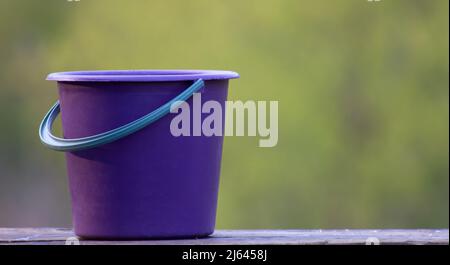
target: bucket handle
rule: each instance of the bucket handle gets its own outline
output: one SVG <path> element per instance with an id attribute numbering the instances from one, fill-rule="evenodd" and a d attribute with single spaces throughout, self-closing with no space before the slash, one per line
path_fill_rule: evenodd
<path id="1" fill-rule="evenodd" d="M 127 124 L 111 130 L 96 135 L 80 138 L 66 139 L 57 137 L 52 134 L 52 125 L 60 111 L 60 105 L 59 100 L 54 104 L 43 119 L 39 127 L 39 136 L 42 143 L 51 149 L 58 151 L 77 151 L 97 147 L 115 141 L 131 134 L 145 127 L 163 117 L 170 112 L 171 107 L 175 102 L 174 108 L 191 97 L 195 93 L 204 87 L 204 81 L 201 79 L 197 79 L 193 84 L 171 100 L 150 113 Z"/>

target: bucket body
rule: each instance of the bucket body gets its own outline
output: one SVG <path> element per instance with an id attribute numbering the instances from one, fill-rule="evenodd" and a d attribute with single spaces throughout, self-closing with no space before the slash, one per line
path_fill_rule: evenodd
<path id="1" fill-rule="evenodd" d="M 119 140 L 86 150 L 66 152 L 66 158 L 72 205 L 72 213 L 75 235 L 85 238 L 108 239 L 181 238 L 208 236 L 214 231 L 223 140 L 223 136 L 184 136 L 176 137 L 171 134 L 170 125 L 175 114 L 169 113 L 152 124 Z M 79 138 L 106 132 L 137 119 L 154 110 L 179 94 L 191 84 L 192 80 L 155 80 L 148 81 L 131 81 L 127 80 L 111 81 L 72 81 L 58 80 L 62 125 L 64 138 Z M 202 102 L 213 100 L 219 102 L 224 110 L 228 87 L 228 78 L 206 80 L 201 93 Z M 194 111 L 191 98 L 187 101 L 191 111 L 191 134 Z M 222 111 L 222 129 L 224 125 L 224 111 Z M 202 121 L 209 114 L 200 114 Z"/>

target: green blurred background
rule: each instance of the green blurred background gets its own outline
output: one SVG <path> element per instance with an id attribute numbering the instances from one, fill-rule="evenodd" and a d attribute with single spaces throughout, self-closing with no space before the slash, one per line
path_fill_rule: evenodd
<path id="1" fill-rule="evenodd" d="M 231 81 L 230 100 L 279 100 L 279 142 L 275 148 L 259 148 L 256 137 L 227 137 L 225 141 L 217 222 L 217 228 L 420 228 L 435 227 L 448 228 L 449 224 L 449 2 L 445 0 L 382 0 L 378 2 L 363 0 L 293 0 L 273 1 L 251 0 L 160 0 L 83 0 L 76 2 L 61 0 L 0 0 L 0 226 L 70 226 L 70 205 L 63 154 L 45 149 L 39 142 L 37 128 L 42 117 L 57 97 L 55 84 L 44 80 L 48 73 L 58 71 L 106 69 L 224 69 L 240 72 L 241 79 Z"/>

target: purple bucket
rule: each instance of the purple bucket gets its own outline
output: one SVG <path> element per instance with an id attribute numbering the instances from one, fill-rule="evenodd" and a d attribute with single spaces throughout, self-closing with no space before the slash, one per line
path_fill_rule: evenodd
<path id="1" fill-rule="evenodd" d="M 53 137 L 48 129 L 58 113 L 59 104 L 47 114 L 49 121 L 44 119 L 40 132 L 42 142 L 53 149 L 66 151 L 67 166 L 72 204 L 73 225 L 76 235 L 85 238 L 108 239 L 181 238 L 208 236 L 214 231 L 223 140 L 223 136 L 186 136 L 176 137 L 171 134 L 170 123 L 176 114 L 168 113 L 161 114 L 148 125 L 122 136 L 107 140 L 100 144 L 87 146 L 80 148 L 57 148 L 56 144 L 52 145 L 51 139 L 78 139 L 84 140 L 96 135 L 106 137 L 105 133 L 135 121 L 159 108 L 179 95 L 184 93 L 191 108 L 192 121 L 192 91 L 186 92 L 188 87 L 193 87 L 193 81 L 201 82 L 202 88 L 194 90 L 201 92 L 202 102 L 213 100 L 219 102 L 224 110 L 228 87 L 228 80 L 239 77 L 237 73 L 226 71 L 180 70 L 140 70 L 138 71 L 95 71 L 67 72 L 50 74 L 46 79 L 58 81 L 61 115 L 64 138 Z M 202 113 L 202 120 L 207 116 Z"/>

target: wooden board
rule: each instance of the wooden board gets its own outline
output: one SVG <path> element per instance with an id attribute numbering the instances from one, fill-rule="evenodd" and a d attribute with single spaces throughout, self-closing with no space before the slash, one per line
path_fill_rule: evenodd
<path id="1" fill-rule="evenodd" d="M 409 244 L 449 244 L 449 229 L 432 229 L 405 230 L 400 229 L 374 230 L 218 230 L 210 237 L 198 239 L 166 240 L 147 240 L 125 241 L 103 241 L 85 240 L 77 239 L 70 229 L 54 228 L 0 228 L 0 244 L 51 244 L 55 245 L 68 244 L 79 244 L 83 245 L 92 244 L 129 244 L 150 245 L 161 244 L 194 245 L 204 245 L 225 244 L 230 245 L 253 244 L 274 244 L 278 245 L 293 244 L 305 245 L 310 244 Z"/>

